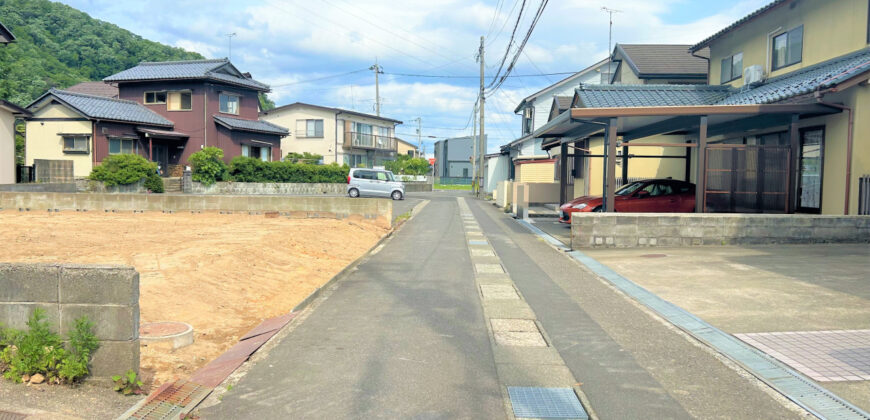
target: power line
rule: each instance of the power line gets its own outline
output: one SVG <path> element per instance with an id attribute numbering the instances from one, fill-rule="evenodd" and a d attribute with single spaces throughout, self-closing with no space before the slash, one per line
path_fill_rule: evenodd
<path id="1" fill-rule="evenodd" d="M 504 56 L 502 58 L 498 67 L 496 74 L 493 79 L 493 80 L 487 88 L 491 87 L 499 77 L 509 54 L 515 38 L 516 32 L 519 26 L 526 4 L 526 0 L 522 0 L 522 3 L 518 14 L 517 19 L 506 47 Z"/>
<path id="2" fill-rule="evenodd" d="M 325 80 L 338 77 L 345 76 L 357 73 L 369 71 L 367 67 L 366 69 L 361 69 L 343 73 L 311 79 L 288 83 L 275 85 L 271 85 L 271 87 L 281 87 L 294 85 L 307 83 Z"/>
<path id="3" fill-rule="evenodd" d="M 417 74 L 403 73 L 382 73 L 388 75 L 392 75 L 406 77 L 431 78 L 461 79 L 479 79 L 479 76 L 450 75 Z M 569 75 L 577 73 L 575 72 L 557 72 L 553 73 L 528 74 L 520 75 L 510 75 L 505 77 L 511 78 L 534 77 L 542 77 L 558 75 Z"/>
<path id="4" fill-rule="evenodd" d="M 505 73 L 497 82 L 495 80 L 491 83 L 489 88 L 491 93 L 498 89 L 503 84 L 507 77 L 514 68 L 518 59 L 531 36 L 547 5 L 549 0 L 542 0 L 535 15 L 523 40 L 518 47 L 517 51 L 511 61 L 510 65 L 506 68 Z M 508 45 L 508 52 L 510 48 L 510 44 Z"/>

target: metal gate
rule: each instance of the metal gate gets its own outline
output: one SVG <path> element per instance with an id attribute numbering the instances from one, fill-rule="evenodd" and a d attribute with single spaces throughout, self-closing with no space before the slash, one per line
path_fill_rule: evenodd
<path id="1" fill-rule="evenodd" d="M 859 178 L 859 202 L 858 215 L 870 215 L 870 175 L 865 175 Z"/>
<path id="2" fill-rule="evenodd" d="M 790 149 L 786 146 L 716 145 L 710 145 L 707 149 L 706 157 L 705 212 L 760 213 L 785 213 L 788 209 L 789 189 Z"/>

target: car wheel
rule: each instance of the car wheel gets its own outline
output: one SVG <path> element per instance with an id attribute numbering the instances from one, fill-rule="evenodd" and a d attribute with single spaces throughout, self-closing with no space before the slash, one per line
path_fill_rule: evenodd
<path id="1" fill-rule="evenodd" d="M 359 197 L 359 190 L 355 188 L 353 188 L 348 191 L 348 196 L 352 198 L 356 198 Z"/>
<path id="2" fill-rule="evenodd" d="M 597 206 L 591 211 L 594 212 L 603 212 L 603 206 Z"/>
<path id="3" fill-rule="evenodd" d="M 403 199 L 403 195 L 400 191 L 396 190 L 391 194 L 391 198 L 394 200 L 401 200 Z"/>

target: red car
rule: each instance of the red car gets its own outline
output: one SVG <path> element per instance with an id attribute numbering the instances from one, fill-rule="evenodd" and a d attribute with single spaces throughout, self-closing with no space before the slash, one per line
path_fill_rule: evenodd
<path id="1" fill-rule="evenodd" d="M 688 182 L 670 179 L 655 179 L 632 182 L 622 187 L 615 192 L 615 212 L 693 212 L 695 207 L 695 185 Z M 602 211 L 602 197 L 584 196 L 560 206 L 560 222 L 571 223 L 571 214 L 575 212 L 597 212 Z"/>

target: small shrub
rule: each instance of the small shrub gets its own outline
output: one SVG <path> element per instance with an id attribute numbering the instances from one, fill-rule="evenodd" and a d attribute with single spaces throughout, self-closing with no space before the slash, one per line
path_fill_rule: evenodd
<path id="1" fill-rule="evenodd" d="M 63 347 L 60 337 L 51 331 L 43 309 L 38 307 L 31 315 L 27 323 L 29 330 L 25 332 L 9 329 L 0 330 L 0 370 L 5 378 L 18 382 L 26 375 L 31 376 L 37 374 L 43 375 L 49 383 L 76 383 L 89 374 L 88 364 L 91 356 L 99 345 L 93 330 L 93 325 L 85 316 L 75 321 L 75 328 L 69 334 L 68 339 L 70 343 L 68 349 Z"/>
<path id="2" fill-rule="evenodd" d="M 142 386 L 143 385 L 142 381 L 138 379 L 136 372 L 129 370 L 123 375 L 115 375 L 111 377 L 115 384 L 114 390 L 124 395 L 139 394 L 143 393 Z"/>
<path id="3" fill-rule="evenodd" d="M 153 193 L 164 193 L 165 189 L 163 180 L 160 176 L 155 173 L 148 176 L 144 184 L 144 187 Z"/>
<path id="4" fill-rule="evenodd" d="M 287 183 L 345 183 L 350 168 L 346 165 L 339 166 L 336 162 L 328 165 L 316 165 L 288 162 L 265 162 L 256 158 L 239 156 L 232 159 L 229 166 L 229 177 L 236 182 Z"/>
<path id="5" fill-rule="evenodd" d="M 301 153 L 291 152 L 285 156 L 284 161 L 287 162 L 296 163 L 317 164 L 323 159 L 323 155 L 306 152 Z"/>
<path id="6" fill-rule="evenodd" d="M 206 147 L 201 150 L 191 155 L 188 161 L 192 167 L 192 180 L 200 182 L 206 185 L 210 185 L 227 178 L 227 165 L 223 162 L 224 154 L 222 149 L 215 147 Z"/>
<path id="7" fill-rule="evenodd" d="M 101 181 L 108 187 L 116 185 L 127 185 L 134 184 L 147 177 L 156 174 L 157 164 L 149 161 L 141 156 L 133 154 L 119 154 L 117 155 L 111 155 L 103 159 L 102 163 L 94 168 L 90 174 L 89 179 L 97 181 Z"/>

